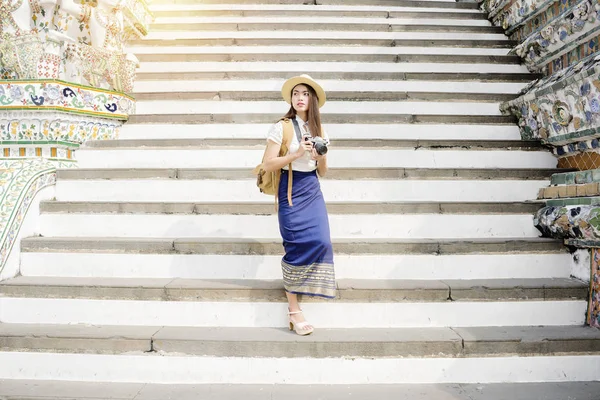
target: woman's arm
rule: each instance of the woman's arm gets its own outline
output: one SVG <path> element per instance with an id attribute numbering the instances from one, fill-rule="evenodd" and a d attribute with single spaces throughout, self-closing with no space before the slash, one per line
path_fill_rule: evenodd
<path id="1" fill-rule="evenodd" d="M 312 148 L 312 144 L 309 142 L 303 142 L 296 153 L 289 153 L 283 156 L 279 157 L 280 145 L 268 139 L 267 147 L 263 164 L 263 169 L 267 172 L 275 171 L 285 166 L 302 157 L 308 149 L 309 152 Z"/>
<path id="2" fill-rule="evenodd" d="M 320 177 L 321 177 L 325 176 L 328 170 L 327 162 L 327 158 L 326 155 L 318 155 L 314 149 L 313 150 L 313 157 L 317 162 L 317 172 Z"/>

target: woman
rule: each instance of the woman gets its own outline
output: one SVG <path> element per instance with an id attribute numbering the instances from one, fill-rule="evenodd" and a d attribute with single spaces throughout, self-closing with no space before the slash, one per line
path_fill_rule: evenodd
<path id="1" fill-rule="evenodd" d="M 336 290 L 332 247 L 331 243 L 328 216 L 318 177 L 327 173 L 327 156 L 318 154 L 309 138 L 321 137 L 328 144 L 328 137 L 322 128 L 319 109 L 326 102 L 326 95 L 322 87 L 306 74 L 289 79 L 285 82 L 282 89 L 282 95 L 285 101 L 291 105 L 290 109 L 284 117 L 298 122 L 299 132 L 293 136 L 287 154 L 279 156 L 283 135 L 283 122 L 281 121 L 271 127 L 267 140 L 267 148 L 263 165 L 264 170 L 268 172 L 282 170 L 279 186 L 279 201 L 278 216 L 285 254 L 281 262 L 288 305 L 289 327 L 300 335 L 308 335 L 314 331 L 314 327 L 306 321 L 299 305 L 297 295 L 317 296 L 327 298 L 334 298 Z M 288 203 L 288 193 L 289 164 L 292 164 L 292 203 Z"/>

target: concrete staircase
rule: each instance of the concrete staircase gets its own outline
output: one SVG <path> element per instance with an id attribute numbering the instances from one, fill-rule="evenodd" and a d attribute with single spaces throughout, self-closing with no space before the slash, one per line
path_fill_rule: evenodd
<path id="1" fill-rule="evenodd" d="M 130 46 L 142 63 L 135 88 L 139 112 L 123 130 L 122 140 L 90 143 L 77 153 L 80 169 L 59 171 L 55 201 L 42 203 L 40 235 L 22 241 L 21 276 L 0 283 L 0 398 L 226 399 L 473 399 L 596 399 L 600 383 L 600 332 L 585 328 L 587 285 L 571 277 L 572 258 L 559 242 L 540 239 L 531 221 L 538 189 L 547 185 L 557 161 L 539 144 L 522 141 L 512 119 L 499 114 L 499 102 L 514 97 L 533 77 L 507 52 L 513 44 L 470 3 L 447 1 L 317 1 L 318 5 L 302 5 L 307 1 L 153 1 L 157 20 L 146 40 Z M 329 90 L 323 118 L 333 143 L 329 161 L 331 172 L 321 183 L 329 208 L 340 297 L 333 301 L 304 299 L 304 311 L 318 331 L 303 339 L 286 331 L 286 306 L 279 263 L 282 250 L 272 198 L 259 194 L 250 172 L 262 155 L 268 126 L 288 109 L 278 93 L 284 78 L 308 72 Z"/>

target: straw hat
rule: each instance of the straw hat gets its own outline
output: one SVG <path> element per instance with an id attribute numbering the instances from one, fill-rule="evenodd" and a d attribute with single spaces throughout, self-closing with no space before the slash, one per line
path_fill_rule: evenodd
<path id="1" fill-rule="evenodd" d="M 283 84 L 282 91 L 282 95 L 284 100 L 289 104 L 291 104 L 292 91 L 294 87 L 300 84 L 305 84 L 311 86 L 315 91 L 317 95 L 318 99 L 319 108 L 325 104 L 326 100 L 326 94 L 322 87 L 308 75 L 304 74 L 299 76 L 293 77 L 289 79 Z"/>

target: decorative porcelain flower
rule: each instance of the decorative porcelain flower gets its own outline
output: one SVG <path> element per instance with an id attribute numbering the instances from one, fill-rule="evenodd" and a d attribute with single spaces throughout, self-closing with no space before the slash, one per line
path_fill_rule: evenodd
<path id="1" fill-rule="evenodd" d="M 94 100 L 94 99 L 93 95 L 89 92 L 87 91 L 83 91 L 82 93 L 82 97 L 86 105 L 90 105 L 93 104 Z"/>
<path id="2" fill-rule="evenodd" d="M 593 113 L 597 113 L 600 112 L 600 103 L 597 98 L 593 98 L 590 102 L 590 107 Z"/>
<path id="3" fill-rule="evenodd" d="M 541 32 L 541 37 L 549 41 L 553 41 L 555 32 L 553 27 L 551 26 L 546 26 Z"/>
<path id="4" fill-rule="evenodd" d="M 590 3 L 586 2 L 581 4 L 574 8 L 573 13 L 574 19 L 583 20 L 587 20 L 588 17 L 591 11 L 591 7 Z"/>
<path id="5" fill-rule="evenodd" d="M 60 90 L 58 86 L 49 86 L 51 85 L 47 86 L 45 90 L 45 94 L 48 99 L 52 101 L 58 100 L 60 98 L 61 94 Z"/>
<path id="6" fill-rule="evenodd" d="M 538 129 L 538 125 L 536 120 L 533 118 L 529 118 L 527 123 L 530 128 L 535 131 L 536 130 Z"/>
<path id="7" fill-rule="evenodd" d="M 24 93 L 21 87 L 22 86 L 14 85 L 10 87 L 10 94 L 14 101 L 15 100 L 21 99 Z"/>

